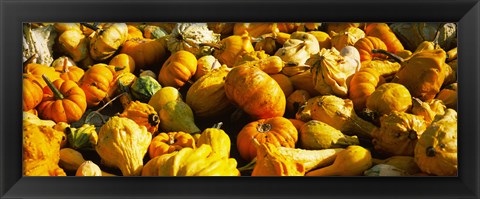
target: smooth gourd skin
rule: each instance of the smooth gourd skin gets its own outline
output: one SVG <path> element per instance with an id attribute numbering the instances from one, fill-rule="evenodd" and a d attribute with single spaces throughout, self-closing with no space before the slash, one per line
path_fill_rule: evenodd
<path id="1" fill-rule="evenodd" d="M 276 81 L 267 74 L 256 67 L 240 66 L 232 69 L 226 77 L 225 86 L 224 86 L 226 95 L 229 100 L 248 114 L 255 119 L 269 118 L 284 115 L 286 103 L 286 98 L 281 88 Z"/>
<path id="2" fill-rule="evenodd" d="M 160 128 L 164 131 L 170 132 L 175 131 L 182 131 L 188 133 L 196 133 L 201 131 L 196 125 L 194 121 L 194 117 L 193 112 L 189 106 L 185 102 L 181 101 L 170 101 L 163 106 L 159 112 L 160 120 Z"/>
<path id="3" fill-rule="evenodd" d="M 351 145 L 346 148 L 342 151 L 338 153 L 332 165 L 320 168 L 306 173 L 306 176 L 357 176 L 362 175 L 365 170 L 369 169 L 372 165 L 372 157 L 370 151 L 360 146 L 356 145 Z"/>

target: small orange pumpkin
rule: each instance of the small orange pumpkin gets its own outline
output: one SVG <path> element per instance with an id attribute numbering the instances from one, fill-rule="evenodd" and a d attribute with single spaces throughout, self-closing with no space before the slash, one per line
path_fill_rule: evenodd
<path id="1" fill-rule="evenodd" d="M 133 120 L 136 123 L 141 126 L 145 126 L 149 132 L 153 135 L 157 134 L 158 126 L 159 122 L 160 124 L 160 120 L 158 115 L 154 108 L 146 103 L 145 103 L 138 101 L 132 101 L 126 106 L 124 110 L 119 116 L 122 117 L 126 117 Z"/>
<path id="2" fill-rule="evenodd" d="M 178 88 L 183 86 L 187 81 L 191 79 L 196 72 L 197 68 L 197 59 L 193 53 L 183 50 L 181 50 L 174 53 L 166 60 L 161 69 L 159 73 L 158 78 L 159 83 L 163 86 L 169 86 Z"/>
<path id="3" fill-rule="evenodd" d="M 159 134 L 153 138 L 149 147 L 149 153 L 150 159 L 161 155 L 170 153 L 181 150 L 181 149 L 186 147 L 195 148 L 195 140 L 191 134 L 179 131 L 180 132 L 163 132 Z"/>
<path id="4" fill-rule="evenodd" d="M 28 111 L 33 109 L 42 101 L 43 95 L 43 90 L 41 86 L 32 76 L 33 75 L 24 74 L 23 77 L 23 91 L 22 89 L 23 102 L 22 107 L 23 111 Z"/>
<path id="5" fill-rule="evenodd" d="M 119 51 L 132 57 L 135 62 L 136 68 L 143 69 L 147 66 L 156 65 L 154 64 L 159 64 L 166 58 L 167 52 L 166 48 L 164 44 L 160 39 L 133 38 L 128 40 L 124 43 L 122 49 Z"/>
<path id="6" fill-rule="evenodd" d="M 361 111 L 366 107 L 366 103 L 367 99 L 375 90 L 379 86 L 381 82 L 381 76 L 377 72 L 377 71 L 371 68 L 361 68 L 360 71 L 356 72 L 353 76 L 350 82 L 349 91 L 349 97 L 352 101 L 356 111 Z"/>
<path id="7" fill-rule="evenodd" d="M 257 152 L 256 148 L 253 142 L 253 137 L 260 143 L 266 143 L 266 142 L 279 146 L 294 148 L 296 143 L 298 140 L 298 131 L 290 120 L 283 117 L 274 117 L 267 119 L 262 119 L 255 121 L 251 122 L 243 127 L 237 136 L 237 147 L 239 152 L 241 156 L 244 160 L 250 161 L 256 156 Z"/>
<path id="8" fill-rule="evenodd" d="M 44 74 L 52 81 L 54 81 L 61 78 L 58 72 L 56 72 L 54 68 L 44 65 L 40 64 L 30 63 L 31 64 L 27 64 L 24 68 L 24 72 L 33 76 L 41 86 L 42 88 L 46 86 L 47 86 L 45 81 L 42 79 L 42 75 Z"/>
<path id="9" fill-rule="evenodd" d="M 56 71 L 60 74 L 60 78 L 64 80 L 71 80 L 77 83 L 83 76 L 85 72 L 83 69 L 76 66 L 72 66 L 68 64 L 68 59 L 66 56 L 63 61 L 63 65 L 58 65 L 54 67 Z"/>
<path id="10" fill-rule="evenodd" d="M 386 58 L 386 56 L 382 54 L 376 54 L 372 53 L 373 48 L 374 49 L 380 49 L 387 50 L 387 47 L 384 42 L 380 39 L 376 37 L 371 36 L 367 36 L 358 40 L 354 45 L 355 48 L 359 51 L 360 57 L 360 61 L 364 61 L 371 60 L 375 57 L 382 58 Z"/>
<path id="11" fill-rule="evenodd" d="M 128 35 L 127 36 L 127 41 L 128 39 L 137 38 L 144 38 L 143 35 L 142 31 L 135 26 L 131 25 L 129 25 L 127 24 Z"/>
<path id="12" fill-rule="evenodd" d="M 44 95 L 41 103 L 37 107 L 39 114 L 42 119 L 48 119 L 52 120 L 57 123 L 62 122 L 71 123 L 79 120 L 86 111 L 87 105 L 85 94 L 83 90 L 73 81 L 69 80 L 57 79 L 52 83 L 44 74 L 43 78 L 47 85 L 43 90 Z"/>
<path id="13" fill-rule="evenodd" d="M 371 23 L 366 25 L 365 29 L 364 29 L 367 36 L 372 36 L 377 37 L 382 40 L 385 44 L 389 52 L 395 53 L 398 51 L 404 50 L 404 48 L 402 44 L 388 25 L 389 24 L 383 23 Z"/>
<path id="14" fill-rule="evenodd" d="M 87 70 L 82 78 L 78 83 L 80 87 L 85 93 L 88 107 L 92 107 L 97 105 L 106 97 L 108 92 L 115 77 L 115 71 L 113 66 L 100 63 L 94 65 Z"/>

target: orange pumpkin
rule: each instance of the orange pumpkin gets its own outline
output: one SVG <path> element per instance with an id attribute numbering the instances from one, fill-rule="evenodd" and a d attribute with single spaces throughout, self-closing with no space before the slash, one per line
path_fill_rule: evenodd
<path id="1" fill-rule="evenodd" d="M 73 81 L 69 80 L 57 79 L 52 83 L 44 74 L 43 78 L 47 85 L 43 90 L 43 98 L 41 103 L 37 107 L 39 114 L 42 119 L 51 120 L 57 123 L 62 122 L 71 123 L 79 120 L 86 111 L 87 105 L 85 94 L 83 90 Z"/>
<path id="2" fill-rule="evenodd" d="M 128 39 L 137 38 L 144 38 L 143 35 L 142 31 L 135 26 L 131 25 L 127 25 L 128 34 L 127 37 L 127 41 Z"/>
<path id="3" fill-rule="evenodd" d="M 371 68 L 361 68 L 360 71 L 356 72 L 353 76 L 350 82 L 349 91 L 349 97 L 352 101 L 356 111 L 361 111 L 366 107 L 366 103 L 367 99 L 375 90 L 379 85 L 381 77 L 377 72 L 377 71 Z"/>
<path id="4" fill-rule="evenodd" d="M 68 59 L 69 58 L 65 57 L 63 63 L 63 65 L 58 65 L 54 67 L 56 71 L 60 74 L 60 78 L 64 80 L 71 80 L 77 83 L 83 76 L 85 72 L 82 68 L 76 66 L 72 66 L 68 64 Z"/>
<path id="5" fill-rule="evenodd" d="M 119 51 L 132 57 L 135 63 L 136 68 L 143 69 L 148 66 L 159 64 L 164 60 L 167 54 L 167 51 L 165 46 L 160 39 L 133 38 L 128 40 L 124 43 L 122 49 Z"/>
<path id="6" fill-rule="evenodd" d="M 256 157 L 257 151 L 255 146 L 253 142 L 253 137 L 261 144 L 266 142 L 279 146 L 294 148 L 296 143 L 298 139 L 298 132 L 297 130 L 291 121 L 283 117 L 272 117 L 274 118 L 262 119 L 251 122 L 243 127 L 237 136 L 237 145 L 238 151 L 243 159 L 249 161 Z"/>
<path id="7" fill-rule="evenodd" d="M 284 115 L 286 103 L 286 98 L 281 88 L 276 81 L 260 69 L 256 67 L 243 66 L 233 67 L 226 77 L 224 86 L 226 95 L 229 100 L 244 111 L 254 119 L 259 119 L 275 117 Z"/>
<path id="8" fill-rule="evenodd" d="M 92 107 L 97 105 L 106 97 L 108 92 L 115 77 L 115 71 L 113 66 L 100 63 L 94 65 L 87 70 L 82 78 L 79 82 L 79 85 L 85 93 L 88 107 Z"/>
<path id="9" fill-rule="evenodd" d="M 387 57 L 386 56 L 382 54 L 376 54 L 372 53 L 373 48 L 374 49 L 380 49 L 387 50 L 387 48 L 384 42 L 378 38 L 376 37 L 371 36 L 367 36 L 358 40 L 354 45 L 355 48 L 359 51 L 360 57 L 360 61 L 364 61 L 371 60 L 375 57 L 382 58 L 382 59 Z"/>
<path id="10" fill-rule="evenodd" d="M 149 153 L 150 159 L 161 155 L 170 153 L 181 150 L 181 149 L 186 147 L 195 148 L 195 141 L 192 135 L 184 132 L 163 132 L 159 134 L 153 138 L 149 147 Z"/>
<path id="11" fill-rule="evenodd" d="M 41 86 L 42 88 L 46 86 L 47 86 L 45 81 L 42 79 L 42 75 L 44 74 L 52 81 L 54 81 L 61 78 L 58 72 L 56 72 L 54 68 L 44 65 L 40 64 L 30 63 L 31 64 L 27 64 L 24 68 L 24 72 L 33 76 Z"/>
<path id="12" fill-rule="evenodd" d="M 394 33 L 386 23 L 371 23 L 366 25 L 365 29 L 364 29 L 367 36 L 373 36 L 378 38 L 382 40 L 385 44 L 387 48 L 387 51 L 394 53 L 398 51 L 404 50 L 404 48 L 402 44 L 399 40 Z"/>
<path id="13" fill-rule="evenodd" d="M 22 85 L 23 91 L 22 89 L 23 102 L 22 107 L 23 111 L 28 111 L 33 109 L 42 101 L 43 95 L 43 90 L 41 86 L 32 75 L 24 74 L 23 77 L 23 87 Z"/>
<path id="14" fill-rule="evenodd" d="M 158 78 L 159 83 L 163 86 L 169 86 L 178 88 L 183 86 L 187 81 L 191 79 L 196 72 L 197 68 L 197 60 L 194 54 L 188 51 L 181 50 L 174 53 L 166 60 L 161 69 L 159 73 Z"/>

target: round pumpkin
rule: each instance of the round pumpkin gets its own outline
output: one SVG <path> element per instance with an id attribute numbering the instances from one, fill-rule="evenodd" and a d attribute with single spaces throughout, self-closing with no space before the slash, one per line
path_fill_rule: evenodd
<path id="1" fill-rule="evenodd" d="M 195 73 L 197 69 L 197 59 L 194 54 L 184 50 L 180 50 L 172 54 L 164 63 L 159 73 L 158 78 L 159 83 L 163 86 L 169 86 L 177 88 L 182 87 L 186 82 L 192 78 Z"/>
<path id="2" fill-rule="evenodd" d="M 366 107 L 371 110 L 381 115 L 388 114 L 394 111 L 404 112 L 411 108 L 412 104 L 412 97 L 409 91 L 406 87 L 401 84 L 395 83 L 384 83 L 377 88 L 367 99 L 366 103 Z"/>
<path id="3" fill-rule="evenodd" d="M 349 90 L 348 94 L 354 105 L 354 109 L 357 111 L 362 111 L 366 106 L 366 102 L 369 96 L 375 91 L 377 87 L 380 83 L 380 74 L 375 70 L 371 68 L 361 68 L 360 71 L 356 72 L 353 76 L 351 80 L 348 88 Z"/>
<path id="4" fill-rule="evenodd" d="M 258 119 L 269 118 L 283 115 L 285 111 L 286 101 L 285 95 L 277 82 L 266 73 L 256 67 L 243 66 L 233 67 L 226 77 L 224 86 L 226 95 L 229 100 L 244 111 L 254 119 Z"/>
<path id="5" fill-rule="evenodd" d="M 106 97 L 108 92 L 115 77 L 115 72 L 112 66 L 101 63 L 94 65 L 87 70 L 82 78 L 79 82 L 79 85 L 85 93 L 88 107 L 92 107 L 97 105 Z"/>
<path id="6" fill-rule="evenodd" d="M 54 80 L 60 79 L 60 74 L 53 69 L 55 68 L 40 64 L 30 63 L 31 64 L 27 64 L 24 68 L 24 73 L 28 74 L 33 76 L 41 86 L 43 89 L 46 85 L 47 87 L 46 83 L 42 77 L 43 73 L 44 74 L 52 81 L 56 81 Z"/>
<path id="7" fill-rule="evenodd" d="M 257 152 L 255 145 L 252 139 L 254 138 L 261 144 L 266 142 L 279 146 L 294 148 L 296 143 L 298 140 L 298 132 L 297 130 L 291 121 L 283 117 L 272 117 L 274 118 L 263 119 L 257 120 L 249 123 L 243 127 L 240 131 L 237 136 L 237 145 L 238 151 L 240 155 L 243 159 L 247 161 L 251 161 L 256 156 Z"/>
<path id="8" fill-rule="evenodd" d="M 178 151 L 185 147 L 195 148 L 195 141 L 191 134 L 179 131 L 180 132 L 167 132 L 169 133 L 164 132 L 160 133 L 152 139 L 149 148 L 149 154 L 150 158 L 152 158 L 165 154 L 171 153 L 175 151 Z"/>
<path id="9" fill-rule="evenodd" d="M 374 49 L 378 49 L 387 50 L 387 48 L 384 42 L 380 39 L 376 37 L 371 36 L 367 36 L 367 37 L 362 38 L 355 42 L 354 47 L 359 51 L 360 57 L 360 61 L 372 60 L 375 57 L 382 58 L 386 58 L 386 56 L 382 54 L 378 54 L 372 53 L 373 48 Z"/>
<path id="10" fill-rule="evenodd" d="M 37 107 L 39 114 L 42 119 L 51 120 L 57 123 L 62 122 L 71 123 L 79 120 L 85 112 L 87 107 L 86 97 L 84 92 L 74 81 L 68 80 L 58 79 L 52 82 L 44 75 L 43 77 L 48 86 L 43 89 L 43 93 L 44 93 L 42 101 Z"/>
<path id="11" fill-rule="evenodd" d="M 41 86 L 31 75 L 25 74 L 24 75 L 22 81 L 23 81 L 22 88 L 22 94 L 23 102 L 22 107 L 23 111 L 28 111 L 33 109 L 42 101 L 43 95 L 43 90 Z"/>
<path id="12" fill-rule="evenodd" d="M 83 76 L 85 72 L 82 68 L 75 66 L 69 65 L 68 59 L 69 58 L 65 57 L 63 63 L 63 65 L 58 65 L 54 67 L 56 71 L 60 74 L 60 78 L 64 80 L 71 80 L 77 83 L 79 82 L 79 81 Z"/>
<path id="13" fill-rule="evenodd" d="M 122 49 L 119 51 L 132 57 L 134 61 L 136 68 L 142 69 L 152 65 L 159 64 L 164 60 L 167 54 L 166 48 L 162 42 L 158 39 L 134 38 L 128 40 L 124 43 Z"/>

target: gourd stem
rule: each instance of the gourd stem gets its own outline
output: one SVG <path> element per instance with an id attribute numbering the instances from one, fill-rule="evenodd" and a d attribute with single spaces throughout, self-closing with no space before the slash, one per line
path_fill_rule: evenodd
<path id="1" fill-rule="evenodd" d="M 256 160 L 256 156 L 254 159 L 247 164 L 241 167 L 237 168 L 240 172 L 245 171 L 253 170 L 254 166 L 255 167 L 257 159 Z"/>
<path id="2" fill-rule="evenodd" d="M 38 56 L 35 52 L 33 55 L 28 58 L 28 59 L 23 62 L 23 67 L 26 67 L 28 64 L 33 63 L 33 62 L 37 57 Z"/>
<path id="3" fill-rule="evenodd" d="M 97 31 L 99 28 L 97 26 L 86 23 L 79 23 L 82 25 L 86 27 L 95 31 Z"/>
<path id="4" fill-rule="evenodd" d="M 402 63 L 400 62 L 404 62 L 404 59 L 399 56 L 385 50 L 381 49 L 372 49 L 372 53 L 378 53 L 386 55 L 392 58 L 397 62 Z"/>
<path id="5" fill-rule="evenodd" d="M 345 136 L 337 141 L 334 145 L 337 145 L 341 147 L 344 147 L 352 145 L 359 145 L 359 140 L 357 136 L 351 136 L 345 135 Z"/>
<path id="6" fill-rule="evenodd" d="M 64 99 L 64 96 L 63 95 L 53 84 L 45 74 L 43 74 L 42 77 L 43 79 L 46 83 L 53 93 L 56 100 L 60 100 Z"/>
<path id="7" fill-rule="evenodd" d="M 214 124 L 212 128 L 215 128 L 220 129 L 223 124 L 224 123 L 220 122 L 215 124 Z"/>

